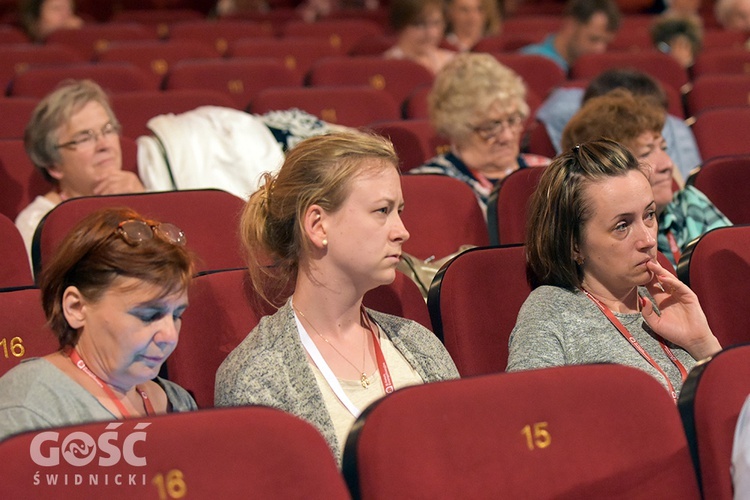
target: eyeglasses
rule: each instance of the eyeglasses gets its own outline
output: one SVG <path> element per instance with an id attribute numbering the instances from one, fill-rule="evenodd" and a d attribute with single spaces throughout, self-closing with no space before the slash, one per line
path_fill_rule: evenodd
<path id="1" fill-rule="evenodd" d="M 518 131 L 525 121 L 525 117 L 520 114 L 514 114 L 503 120 L 495 120 L 473 127 L 472 130 L 485 140 L 490 140 L 506 130 L 510 130 L 514 132 Z"/>
<path id="2" fill-rule="evenodd" d="M 117 230 L 117 234 L 127 243 L 132 246 L 135 246 L 146 240 L 153 239 L 157 234 L 164 240 L 176 245 L 183 246 L 186 244 L 186 237 L 183 231 L 173 224 L 169 223 L 160 223 L 155 225 L 139 220 L 127 220 L 119 223 Z"/>
<path id="3" fill-rule="evenodd" d="M 90 129 L 79 133 L 70 141 L 60 144 L 55 145 L 56 148 L 67 148 L 75 150 L 79 150 L 92 149 L 95 145 L 100 137 L 108 138 L 114 135 L 120 135 L 121 127 L 110 122 L 108 122 L 101 128 L 99 132 Z"/>

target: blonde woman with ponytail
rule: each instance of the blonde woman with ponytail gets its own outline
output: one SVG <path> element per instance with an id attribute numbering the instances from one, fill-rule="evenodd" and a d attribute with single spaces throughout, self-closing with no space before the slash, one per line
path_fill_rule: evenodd
<path id="1" fill-rule="evenodd" d="M 399 215 L 404 206 L 397 157 L 391 143 L 382 137 L 359 133 L 339 133 L 307 139 L 291 150 L 278 174 L 265 176 L 262 187 L 249 198 L 241 223 L 241 234 L 247 250 L 252 283 L 261 296 L 280 309 L 263 320 L 226 359 L 217 373 L 215 399 L 217 406 L 259 404 L 279 408 L 308 420 L 322 432 L 339 464 L 348 431 L 360 412 L 373 401 L 405 386 L 459 377 L 453 361 L 434 334 L 412 321 L 363 308 L 362 299 L 367 291 L 394 281 L 402 245 L 410 237 Z"/>

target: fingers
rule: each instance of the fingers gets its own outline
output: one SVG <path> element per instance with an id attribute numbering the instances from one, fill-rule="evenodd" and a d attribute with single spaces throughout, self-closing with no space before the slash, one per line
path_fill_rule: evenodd
<path id="1" fill-rule="evenodd" d="M 136 175 L 131 172 L 123 171 L 112 173 L 106 177 L 99 180 L 94 188 L 94 194 L 98 195 L 115 194 L 123 194 L 139 192 L 143 192 L 143 187 Z"/>
<path id="2" fill-rule="evenodd" d="M 651 261 L 647 263 L 647 268 L 654 273 L 654 277 L 648 285 L 651 287 L 655 288 L 662 292 L 671 294 L 683 283 L 671 273 L 663 268 L 658 262 Z"/>

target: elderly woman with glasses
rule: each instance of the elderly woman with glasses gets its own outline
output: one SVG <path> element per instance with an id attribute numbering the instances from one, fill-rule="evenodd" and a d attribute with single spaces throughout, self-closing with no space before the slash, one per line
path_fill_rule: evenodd
<path id="1" fill-rule="evenodd" d="M 96 421 L 103 421 L 197 409 L 194 400 L 184 389 L 157 376 L 162 365 L 177 345 L 182 315 L 188 304 L 188 289 L 194 270 L 192 253 L 185 247 L 185 235 L 174 225 L 146 219 L 127 208 L 106 208 L 94 212 L 83 220 L 66 236 L 57 252 L 42 273 L 40 281 L 42 304 L 49 324 L 59 342 L 60 350 L 43 357 L 27 359 L 0 378 L 0 439 L 23 431 Z"/>
<path id="2" fill-rule="evenodd" d="M 98 84 L 90 80 L 72 81 L 63 82 L 60 87 L 42 99 L 33 112 L 24 134 L 24 144 L 28 155 L 35 167 L 53 187 L 45 196 L 39 196 L 18 214 L 15 222 L 29 250 L 37 224 L 51 209 L 66 199 L 83 196 L 144 192 L 144 187 L 135 173 L 122 170 L 122 156 L 120 142 L 120 125 L 111 108 L 107 96 Z"/>
<path id="3" fill-rule="evenodd" d="M 486 212 L 487 199 L 495 184 L 514 171 L 522 168 L 548 165 L 550 159 L 541 156 L 520 153 L 520 144 L 525 122 L 529 114 L 524 82 L 515 72 L 501 64 L 492 55 L 477 53 L 464 53 L 459 55 L 444 68 L 436 78 L 429 96 L 430 119 L 436 131 L 450 140 L 450 150 L 446 153 L 433 158 L 423 165 L 409 171 L 410 174 L 439 174 L 451 176 L 468 184 L 474 191 L 481 207 Z"/>

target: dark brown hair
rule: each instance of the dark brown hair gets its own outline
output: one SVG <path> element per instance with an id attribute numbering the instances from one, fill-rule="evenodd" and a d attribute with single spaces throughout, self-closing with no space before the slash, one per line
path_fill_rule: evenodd
<path id="1" fill-rule="evenodd" d="M 591 216 L 591 210 L 583 189 L 588 185 L 611 177 L 622 176 L 633 170 L 641 170 L 638 161 L 627 148 L 614 141 L 603 139 L 581 144 L 556 157 L 545 170 L 531 199 L 526 239 L 527 275 L 533 289 L 544 284 L 570 289 L 579 288 L 583 277 L 580 267 L 574 260 L 575 250 L 580 244 L 583 226 Z"/>

